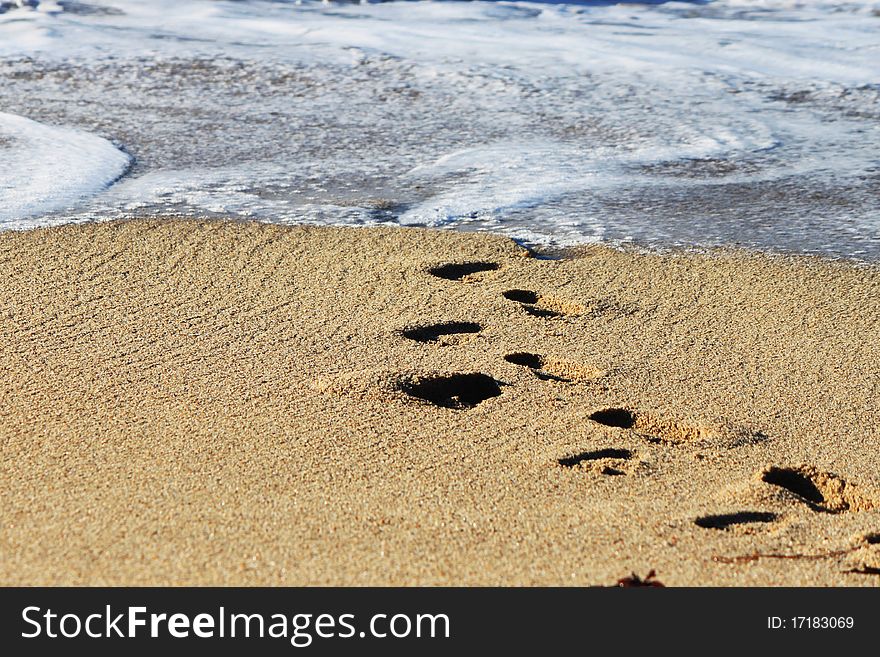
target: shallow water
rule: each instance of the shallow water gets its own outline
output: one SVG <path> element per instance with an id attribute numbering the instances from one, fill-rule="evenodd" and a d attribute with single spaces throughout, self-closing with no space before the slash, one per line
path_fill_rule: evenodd
<path id="1" fill-rule="evenodd" d="M 41 3 L 37 9 L 13 9 L 0 16 L 0 117 L 0 228 L 18 228 L 80 220 L 170 212 L 197 215 L 231 215 L 287 223 L 395 223 L 497 231 L 537 244 L 566 245 L 598 240 L 631 241 L 650 246 L 738 244 L 766 249 L 880 260 L 880 3 L 736 0 L 644 4 L 487 2 L 396 2 L 376 4 L 112 0 L 87 3 Z"/>

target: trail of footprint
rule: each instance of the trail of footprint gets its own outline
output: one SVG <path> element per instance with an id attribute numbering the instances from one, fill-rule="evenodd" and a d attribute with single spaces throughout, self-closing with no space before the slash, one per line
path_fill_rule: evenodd
<path id="1" fill-rule="evenodd" d="M 481 331 L 483 328 L 478 322 L 449 321 L 407 328 L 400 332 L 405 338 L 419 342 L 449 344 L 456 344 Z"/>
<path id="2" fill-rule="evenodd" d="M 455 280 L 459 281 L 464 280 L 476 274 L 501 269 L 498 263 L 486 261 L 472 261 L 474 262 L 454 263 L 448 263 L 431 268 L 427 271 L 432 275 L 447 280 Z"/>
<path id="3" fill-rule="evenodd" d="M 855 485 L 833 473 L 821 471 L 813 466 L 802 465 L 795 467 L 782 467 L 772 466 L 762 471 L 760 477 L 763 482 L 781 488 L 817 512 L 832 513 L 869 510 L 880 507 L 880 501 L 866 495 Z"/>
<path id="4" fill-rule="evenodd" d="M 547 295 L 540 295 L 534 291 L 522 289 L 511 289 L 501 293 L 506 299 L 518 303 L 525 312 L 536 317 L 552 318 L 581 315 L 588 309 L 582 304 Z"/>
<path id="5" fill-rule="evenodd" d="M 531 369 L 539 379 L 566 382 L 594 379 L 604 376 L 607 372 L 560 359 L 526 352 L 514 352 L 504 356 L 504 360 L 510 363 Z"/>

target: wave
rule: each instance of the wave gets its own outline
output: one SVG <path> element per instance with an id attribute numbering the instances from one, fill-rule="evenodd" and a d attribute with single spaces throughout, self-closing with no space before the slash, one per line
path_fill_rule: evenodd
<path id="1" fill-rule="evenodd" d="M 70 207 L 105 188 L 121 176 L 129 166 L 130 157 L 104 138 L 75 129 L 46 125 L 17 115 L 0 112 L 0 210 L 0 225 L 9 229 L 29 225 L 29 218 Z"/>

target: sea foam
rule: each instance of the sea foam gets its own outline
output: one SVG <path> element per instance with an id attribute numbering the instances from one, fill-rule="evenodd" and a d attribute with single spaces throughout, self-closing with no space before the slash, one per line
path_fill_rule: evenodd
<path id="1" fill-rule="evenodd" d="M 105 139 L 76 129 L 46 125 L 17 115 L 0 112 L 0 226 L 23 227 L 29 219 L 44 213 L 67 208 L 98 192 L 122 175 L 129 165 L 130 157 Z"/>

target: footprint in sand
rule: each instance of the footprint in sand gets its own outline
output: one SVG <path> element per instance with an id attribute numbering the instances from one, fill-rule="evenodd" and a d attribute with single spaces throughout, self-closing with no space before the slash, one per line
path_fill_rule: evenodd
<path id="1" fill-rule="evenodd" d="M 555 461 L 564 468 L 586 470 L 605 475 L 623 475 L 632 473 L 639 464 L 632 462 L 633 452 L 627 449 L 619 449 L 612 447 L 571 454 Z"/>
<path id="2" fill-rule="evenodd" d="M 643 412 L 639 412 L 624 408 L 606 408 L 594 412 L 589 416 L 589 420 L 604 426 L 629 430 L 651 443 L 678 444 L 704 439 L 712 433 L 712 427 L 693 425 Z"/>
<path id="3" fill-rule="evenodd" d="M 520 289 L 511 289 L 501 293 L 506 299 L 518 303 L 525 312 L 535 317 L 548 318 L 557 318 L 565 316 L 577 316 L 586 312 L 587 308 L 582 304 L 552 296 L 542 295 L 530 290 Z"/>
<path id="4" fill-rule="evenodd" d="M 525 352 L 515 352 L 504 355 L 504 360 L 512 364 L 531 369 L 538 379 L 562 382 L 571 382 L 597 379 L 605 375 L 605 371 L 585 366 L 572 362 L 553 357 L 548 357 L 537 354 Z"/>
<path id="5" fill-rule="evenodd" d="M 691 423 L 660 415 L 621 407 L 613 407 L 595 411 L 589 416 L 589 420 L 603 426 L 630 431 L 650 443 L 674 446 L 690 443 L 697 444 L 708 442 L 729 447 L 736 447 L 760 442 L 768 438 L 765 434 L 745 428 L 718 424 Z"/>
<path id="6" fill-rule="evenodd" d="M 467 373 L 450 373 L 452 374 L 434 373 L 405 377 L 399 381 L 396 387 L 399 391 L 411 397 L 440 407 L 458 410 L 472 409 L 485 400 L 502 395 L 500 383 L 490 376 L 479 372 Z"/>
<path id="7" fill-rule="evenodd" d="M 459 344 L 472 338 L 484 328 L 479 323 L 462 321 L 449 321 L 406 328 L 401 331 L 401 336 L 414 341 L 426 343 L 437 343 L 444 345 Z"/>
<path id="8" fill-rule="evenodd" d="M 473 280 L 475 274 L 499 270 L 501 266 L 497 263 L 484 261 L 472 261 L 474 262 L 454 263 L 448 263 L 430 268 L 427 270 L 433 276 L 448 280 L 463 281 Z"/>
<path id="9" fill-rule="evenodd" d="M 840 513 L 850 511 L 863 511 L 878 508 L 880 501 L 866 494 L 855 484 L 848 482 L 834 473 L 824 472 L 812 466 L 803 465 L 795 467 L 784 467 L 770 466 L 761 472 L 760 479 L 765 483 L 779 488 L 814 511 L 826 513 Z"/>

